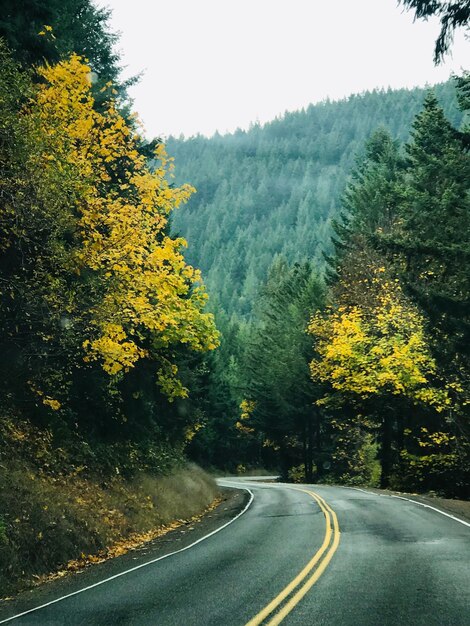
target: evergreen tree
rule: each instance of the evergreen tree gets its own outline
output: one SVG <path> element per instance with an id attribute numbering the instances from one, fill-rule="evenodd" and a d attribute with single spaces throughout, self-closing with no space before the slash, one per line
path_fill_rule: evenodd
<path id="1" fill-rule="evenodd" d="M 458 2 L 441 0 L 399 0 L 406 8 L 414 10 L 416 18 L 421 19 L 427 19 L 432 16 L 440 17 L 441 29 L 435 45 L 434 59 L 436 64 L 442 61 L 452 43 L 454 32 L 458 27 L 464 27 L 467 31 L 470 18 L 470 0 L 462 0 Z"/>
<path id="2" fill-rule="evenodd" d="M 338 102 L 326 102 L 310 106 L 306 110 L 290 113 L 263 126 L 258 125 L 248 130 L 211 138 L 169 139 L 167 147 L 178 163 L 177 183 L 189 181 L 197 190 L 187 205 L 174 216 L 174 230 L 185 236 L 189 242 L 188 260 L 203 269 L 210 293 L 220 294 L 220 304 L 230 315 L 234 312 L 247 318 L 252 316 L 256 290 L 266 281 L 267 273 L 276 255 L 281 254 L 289 263 L 313 261 L 321 272 L 324 267 L 323 252 L 331 254 L 331 222 L 339 219 L 341 201 L 355 157 L 366 139 L 379 127 L 391 134 L 390 142 L 408 140 L 413 116 L 420 111 L 426 90 L 380 91 L 353 96 Z M 451 82 L 437 87 L 436 91 L 449 119 L 456 128 L 460 125 L 462 114 L 458 109 L 453 86 Z M 363 199 L 379 202 L 379 194 Z M 378 176 L 387 163 L 376 166 Z M 389 145 L 390 159 L 395 148 Z M 387 184 L 384 180 L 384 192 L 388 193 Z"/>
<path id="3" fill-rule="evenodd" d="M 405 161 L 401 154 L 398 142 L 394 141 L 387 129 L 378 129 L 367 141 L 363 152 L 358 156 L 356 168 L 354 169 L 342 199 L 342 208 L 341 219 L 332 221 L 335 235 L 332 239 L 334 248 L 334 256 L 326 257 L 329 264 L 329 278 L 334 280 L 344 263 L 344 255 L 348 250 L 361 249 L 365 245 L 370 245 L 380 235 L 385 235 L 391 231 L 398 217 L 398 209 L 403 192 Z"/>
<path id="4" fill-rule="evenodd" d="M 324 290 L 307 262 L 289 267 L 285 260 L 279 259 L 272 267 L 260 304 L 259 321 L 250 335 L 245 368 L 245 396 L 252 404 L 250 424 L 263 433 L 265 446 L 277 449 L 282 471 L 285 476 L 290 467 L 303 464 L 305 469 L 305 479 L 311 482 L 315 463 L 318 470 L 322 468 L 322 427 L 319 413 L 313 404 L 317 391 L 310 379 L 308 365 L 312 351 L 311 342 L 306 334 L 306 329 L 311 312 L 321 306 Z"/>
<path id="5" fill-rule="evenodd" d="M 109 29 L 110 9 L 97 8 L 91 0 L 23 0 L 19 3 L 15 0 L 3 0 L 0 18 L 0 35 L 14 55 L 25 66 L 40 65 L 45 62 L 54 63 L 74 52 L 84 57 L 90 65 L 96 76 L 94 87 L 95 96 L 101 102 L 104 96 L 99 96 L 104 85 L 111 81 L 123 100 L 126 96 L 125 91 L 127 84 L 120 83 L 119 76 L 120 71 L 119 56 L 113 49 L 119 37 Z"/>
<path id="6" fill-rule="evenodd" d="M 318 354 L 312 365 L 314 380 L 330 384 L 332 391 L 326 397 L 342 415 L 334 421 L 341 433 L 339 449 L 352 450 L 359 442 L 356 434 L 362 431 L 363 438 L 377 428 L 383 485 L 410 479 L 409 467 L 414 464 L 421 467 L 421 484 L 440 486 L 452 484 L 454 493 L 463 493 L 468 480 L 464 470 L 468 451 L 468 422 L 465 416 L 468 403 L 468 338 L 469 285 L 468 264 L 469 238 L 469 157 L 460 133 L 447 120 L 433 93 L 429 93 L 414 123 L 411 141 L 407 144 L 405 159 L 387 134 L 380 131 L 366 145 L 364 159 L 355 170 L 344 197 L 345 219 L 336 226 L 335 255 L 331 260 L 334 270 L 330 290 L 332 309 L 312 323 L 311 329 L 318 344 Z M 393 381 L 393 369 L 396 365 L 405 378 L 397 387 Z M 422 368 L 413 374 L 410 367 Z M 441 451 L 438 442 L 446 442 Z"/>
<path id="7" fill-rule="evenodd" d="M 170 401 L 184 398 L 189 392 L 177 375 L 178 365 L 187 363 L 180 353 L 216 348 L 217 338 L 212 315 L 203 312 L 206 299 L 199 272 L 186 264 L 182 255 L 183 240 L 168 237 L 167 215 L 191 193 L 190 187 L 176 188 L 167 180 L 168 162 L 162 145 L 157 146 L 153 155 L 160 165 L 151 173 L 134 134 L 111 100 L 101 112 L 95 108 L 89 79 L 90 69 L 78 56 L 38 69 L 35 84 L 0 46 L 0 157 L 2 209 L 0 216 L 0 255 L 1 401 L 4 414 L 26 416 L 37 424 L 61 430 L 61 438 L 87 438 L 87 443 L 117 445 L 114 467 L 136 468 L 137 459 L 155 469 L 160 461 L 159 447 L 183 448 L 188 422 L 185 418 L 168 420 Z M 131 441 L 139 444 L 130 459 Z"/>
<path id="8" fill-rule="evenodd" d="M 406 194 L 401 206 L 401 219 L 391 236 L 385 239 L 386 248 L 393 253 L 397 252 L 403 260 L 400 276 L 412 296 L 426 313 L 435 339 L 434 350 L 439 362 L 451 380 L 454 375 L 468 391 L 468 381 L 470 345 L 470 276 L 468 269 L 470 253 L 470 155 L 466 150 L 461 137 L 447 120 L 434 95 L 430 93 L 426 99 L 423 110 L 417 117 L 413 127 L 412 140 L 407 146 L 408 172 Z"/>

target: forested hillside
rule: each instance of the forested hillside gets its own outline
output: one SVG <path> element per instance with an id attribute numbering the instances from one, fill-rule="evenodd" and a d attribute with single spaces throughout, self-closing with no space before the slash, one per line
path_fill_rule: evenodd
<path id="1" fill-rule="evenodd" d="M 187 480 L 170 482 L 154 502 L 163 475 L 185 471 L 184 449 L 199 419 L 187 397 L 197 379 L 201 354 L 215 349 L 219 341 L 212 314 L 205 311 L 206 295 L 199 270 L 185 263 L 185 241 L 169 235 L 169 213 L 186 201 L 193 191 L 189 184 L 174 188 L 170 179 L 172 164 L 159 140 L 148 143 L 139 134 L 135 120 L 127 113 L 125 85 L 119 82 L 118 58 L 113 51 L 114 35 L 109 32 L 106 11 L 99 10 L 88 0 L 42 3 L 7 3 L 0 25 L 0 173 L 0 588 L 5 593 L 33 575 L 40 575 L 83 555 L 102 553 L 117 541 L 125 542 L 131 534 L 154 531 L 160 524 L 199 512 L 213 500 L 217 488 L 207 476 L 190 470 Z M 188 507 L 170 507 L 172 499 L 189 504 L 191 493 L 201 495 Z M 149 156 L 159 165 L 151 171 L 148 165 Z M 166 513 L 160 496 L 170 501 Z"/>
<path id="2" fill-rule="evenodd" d="M 261 126 L 223 136 L 146 141 L 132 115 L 106 11 L 98 10 L 90 0 L 7 2 L 0 20 L 0 588 L 6 593 L 59 567 L 105 558 L 156 534 L 162 524 L 201 513 L 218 495 L 213 479 L 186 461 L 229 472 L 263 467 L 294 481 L 356 484 L 468 497 L 470 481 L 470 270 L 470 73 L 433 89 L 379 91 L 314 105 Z"/>
<path id="3" fill-rule="evenodd" d="M 268 270 L 276 257 L 281 256 L 291 262 L 310 260 L 321 272 L 324 267 L 323 251 L 330 251 L 331 221 L 339 215 L 340 199 L 356 157 L 361 154 L 365 140 L 379 127 L 387 128 L 394 138 L 404 142 L 409 136 L 412 120 L 421 108 L 426 92 L 425 88 L 412 90 L 380 91 L 352 96 L 345 100 L 311 105 L 305 110 L 289 113 L 263 126 L 255 125 L 249 130 L 223 136 L 168 139 L 167 148 L 178 164 L 176 179 L 178 184 L 190 181 L 198 191 L 173 217 L 173 229 L 189 241 L 188 260 L 202 269 L 211 294 L 213 308 L 220 304 L 227 312 L 249 317 L 260 284 L 266 280 Z M 452 124 L 458 128 L 463 117 L 457 106 L 454 85 L 450 82 L 436 87 L 436 94 Z"/>
<path id="4" fill-rule="evenodd" d="M 455 496 L 468 496 L 469 477 L 469 335 L 470 167 L 468 126 L 455 127 L 446 116 L 434 93 L 430 90 L 412 123 L 409 140 L 403 145 L 384 128 L 377 129 L 364 144 L 358 163 L 353 167 L 332 226 L 331 254 L 325 259 L 325 272 L 318 272 L 318 263 L 290 263 L 278 258 L 259 292 L 249 323 L 234 316 L 230 325 L 219 312 L 223 330 L 222 349 L 214 366 L 233 404 L 213 403 L 214 413 L 209 413 L 208 432 L 219 433 L 211 439 L 211 458 L 231 457 L 221 452 L 231 431 L 219 428 L 224 414 L 229 425 L 234 403 L 240 405 L 239 438 L 245 442 L 244 456 L 277 463 L 284 475 L 292 479 L 330 481 L 418 490 L 429 489 Z M 470 109 L 469 75 L 457 80 L 459 105 L 464 113 Z M 201 431 L 192 446 L 208 435 Z M 240 447 L 232 446 L 233 454 L 240 454 Z"/>

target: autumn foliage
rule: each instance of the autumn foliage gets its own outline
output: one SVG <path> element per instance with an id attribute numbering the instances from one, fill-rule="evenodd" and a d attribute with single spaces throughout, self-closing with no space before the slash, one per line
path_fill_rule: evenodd
<path id="1" fill-rule="evenodd" d="M 379 267 L 372 272 L 372 280 L 365 279 L 363 289 L 372 291 L 371 306 L 341 306 L 315 315 L 309 325 L 309 333 L 314 337 L 317 356 L 310 364 L 312 379 L 330 384 L 331 392 L 316 402 L 323 404 L 331 400 L 336 392 L 350 395 L 359 399 L 368 399 L 375 395 L 390 393 L 397 396 L 401 395 L 417 402 L 423 402 L 436 407 L 439 412 L 450 402 L 447 396 L 433 387 L 432 380 L 436 373 L 436 364 L 430 352 L 424 328 L 424 320 L 415 306 L 405 298 L 398 283 L 382 278 L 385 268 Z"/>
<path id="2" fill-rule="evenodd" d="M 83 324 L 85 361 L 99 360 L 106 372 L 112 376 L 133 367 L 140 358 L 153 357 L 157 362 L 157 380 L 169 397 L 188 393 L 178 384 L 176 366 L 167 360 L 158 364 L 158 350 L 181 342 L 198 351 L 216 348 L 217 336 L 211 315 L 203 312 L 206 297 L 199 271 L 186 264 L 181 250 L 186 244 L 183 239 L 173 239 L 167 234 L 168 218 L 171 212 L 187 199 L 193 190 L 189 185 L 173 189 L 168 179 L 172 166 L 162 144 L 157 145 L 154 156 L 158 163 L 154 171 L 149 170 L 145 156 L 139 153 L 137 136 L 110 100 L 103 112 L 96 111 L 91 93 L 91 70 L 78 56 L 73 55 L 69 60 L 38 70 L 43 79 L 33 100 L 29 116 L 38 149 L 32 157 L 32 169 L 40 170 L 42 179 L 50 182 L 46 191 L 60 187 L 76 205 L 68 207 L 76 214 L 70 217 L 75 245 L 67 256 L 69 271 L 78 276 L 86 275 L 85 280 L 74 281 L 82 288 L 85 281 L 100 297 L 84 310 L 76 289 L 72 290 L 66 310 L 72 324 Z"/>
<path id="3" fill-rule="evenodd" d="M 219 341 L 212 314 L 205 311 L 207 297 L 200 272 L 185 261 L 186 240 L 170 236 L 170 216 L 195 190 L 189 185 L 175 186 L 172 181 L 173 162 L 159 141 L 146 142 L 139 136 L 137 119 L 125 111 L 113 84 L 98 82 L 90 64 L 77 54 L 63 56 L 60 61 L 27 68 L 19 66 L 0 40 L 0 544 L 0 580 L 5 593 L 32 576 L 45 575 L 58 566 L 86 564 L 129 549 L 131 537 L 142 542 L 160 534 L 162 525 L 200 513 L 216 497 L 214 482 L 193 467 L 185 471 L 184 449 L 199 426 L 200 418 L 191 404 L 198 376 L 187 365 L 217 347 Z M 44 27 L 39 36 L 53 38 L 51 27 Z M 172 483 L 171 473 L 184 472 Z"/>
<path id="4" fill-rule="evenodd" d="M 2 411 L 9 416 L 17 414 L 61 433 L 58 442 L 71 438 L 67 445 L 77 464 L 82 464 L 83 447 L 91 443 L 86 465 L 97 467 L 109 457 L 109 466 L 161 468 L 171 466 L 172 448 L 178 458 L 195 417 L 188 408 L 172 409 L 171 402 L 184 400 L 190 393 L 190 376 L 180 377 L 180 367 L 191 353 L 204 353 L 218 346 L 218 335 L 212 315 L 204 310 L 208 298 L 199 271 L 184 261 L 185 240 L 170 236 L 170 214 L 195 191 L 188 185 L 177 187 L 172 184 L 173 163 L 160 142 L 146 144 L 137 132 L 138 122 L 118 108 L 112 83 L 104 84 L 97 104 L 92 68 L 76 54 L 55 64 L 40 66 L 33 75 L 20 69 L 2 47 L 1 99 L 2 137 L 0 156 L 2 203 L 0 214 L 0 273 L 2 296 L 0 308 L 1 347 Z"/>
<path id="5" fill-rule="evenodd" d="M 412 138 L 402 152 L 386 130 L 379 130 L 370 139 L 346 189 L 343 216 L 335 225 L 335 255 L 330 258 L 330 307 L 313 315 L 309 328 L 315 352 L 310 368 L 313 381 L 323 386 L 323 393 L 315 402 L 325 409 L 325 422 L 330 425 L 337 476 L 344 480 L 361 481 L 360 452 L 370 448 L 370 436 L 375 441 L 381 468 L 381 485 L 416 489 L 435 488 L 443 493 L 463 495 L 468 494 L 468 409 L 469 403 L 468 366 L 469 309 L 468 234 L 470 163 L 467 147 L 468 129 L 456 130 L 447 120 L 434 94 L 430 91 L 413 125 Z M 469 104 L 462 95 L 460 104 L 466 108 Z"/>

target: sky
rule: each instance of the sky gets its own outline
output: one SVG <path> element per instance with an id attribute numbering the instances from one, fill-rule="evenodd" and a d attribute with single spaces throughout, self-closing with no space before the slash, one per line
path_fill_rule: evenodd
<path id="1" fill-rule="evenodd" d="M 237 128 L 248 128 L 251 123 L 264 123 L 288 111 L 296 110 L 327 98 L 336 99 L 375 88 L 424 86 L 446 80 L 451 74 L 469 66 L 469 42 L 462 33 L 457 33 L 452 50 L 445 63 L 436 68 L 433 63 L 434 43 L 439 31 L 438 20 L 413 22 L 413 12 L 406 12 L 392 0 L 95 0 L 96 5 L 112 9 L 111 29 L 121 33 L 118 49 L 121 54 L 125 77 L 143 72 L 139 84 L 129 90 L 148 138 L 159 137 L 232 132 Z"/>

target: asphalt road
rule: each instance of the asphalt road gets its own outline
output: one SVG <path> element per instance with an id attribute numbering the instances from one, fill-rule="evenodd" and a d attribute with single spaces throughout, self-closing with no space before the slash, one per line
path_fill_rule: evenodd
<path id="1" fill-rule="evenodd" d="M 406 500 L 346 488 L 326 486 L 294 486 L 237 481 L 252 491 L 254 498 L 246 512 L 219 532 L 183 551 L 130 572 L 7 622 L 16 625 L 35 625 L 236 626 L 265 624 L 355 626 L 402 625 L 470 626 L 470 526 Z M 148 557 L 144 555 L 130 566 L 143 565 Z M 74 583 L 77 590 L 84 586 L 77 576 Z"/>

